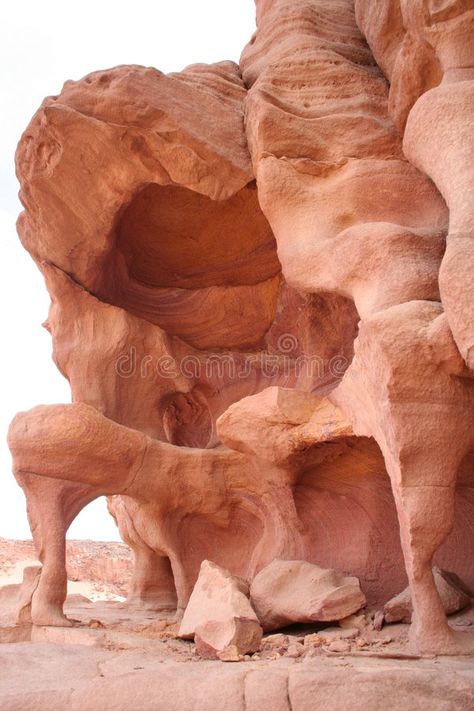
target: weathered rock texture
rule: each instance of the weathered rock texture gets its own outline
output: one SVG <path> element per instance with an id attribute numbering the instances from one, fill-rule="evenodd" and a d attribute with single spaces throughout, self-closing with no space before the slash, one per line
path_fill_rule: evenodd
<path id="1" fill-rule="evenodd" d="M 25 491 L 32 531 L 43 567 L 30 612 L 36 624 L 67 625 L 62 608 L 66 592 L 65 531 L 79 511 L 97 496 L 107 495 L 121 534 L 136 553 L 129 603 L 154 609 L 186 606 L 203 559 L 209 559 L 249 581 L 275 558 L 307 561 L 359 577 L 369 603 L 383 604 L 409 580 L 413 605 L 413 641 L 423 652 L 457 651 L 431 572 L 434 553 L 439 563 L 474 585 L 474 559 L 467 551 L 473 524 L 474 370 L 474 212 L 474 9 L 463 0 L 257 0 L 257 31 L 243 52 L 240 64 L 196 65 L 171 76 L 137 66 L 124 66 L 66 83 L 59 96 L 46 98 L 21 139 L 16 159 L 24 210 L 18 223 L 21 240 L 43 273 L 52 299 L 48 322 L 56 365 L 71 383 L 72 405 L 41 406 L 14 418 L 9 436 L 16 478 Z"/>

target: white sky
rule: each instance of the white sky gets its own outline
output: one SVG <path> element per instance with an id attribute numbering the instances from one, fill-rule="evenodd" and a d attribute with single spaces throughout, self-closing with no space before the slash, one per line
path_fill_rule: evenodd
<path id="1" fill-rule="evenodd" d="M 116 0 L 83 0 L 80 4 L 56 0 L 18 0 L 4 3 L 0 28 L 0 304 L 1 312 L 0 383 L 0 537 L 29 538 L 30 533 L 26 517 L 24 498 L 11 473 L 11 461 L 5 438 L 9 422 L 17 411 L 28 409 L 38 404 L 69 401 L 69 387 L 51 361 L 50 335 L 40 326 L 47 316 L 49 300 L 40 275 L 27 253 L 22 249 L 15 231 L 15 220 L 21 209 L 17 196 L 18 186 L 14 172 L 14 152 L 21 133 L 45 96 L 59 93 L 64 80 L 79 78 L 92 71 L 130 63 L 156 67 L 165 72 L 178 71 L 190 63 L 238 60 L 241 51 L 253 32 L 255 10 L 253 0 Z M 102 499 L 87 506 L 71 526 L 68 538 L 118 539 L 118 534 Z"/>

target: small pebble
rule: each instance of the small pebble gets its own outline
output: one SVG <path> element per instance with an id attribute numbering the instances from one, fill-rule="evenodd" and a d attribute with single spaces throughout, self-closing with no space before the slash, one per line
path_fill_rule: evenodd
<path id="1" fill-rule="evenodd" d="M 308 635 L 304 638 L 304 646 L 307 647 L 312 647 L 319 646 L 321 645 L 323 641 L 321 636 L 316 633 Z"/>
<path id="2" fill-rule="evenodd" d="M 304 650 L 303 646 L 299 644 L 291 644 L 288 648 L 285 654 L 285 656 L 296 659 L 302 655 Z"/>

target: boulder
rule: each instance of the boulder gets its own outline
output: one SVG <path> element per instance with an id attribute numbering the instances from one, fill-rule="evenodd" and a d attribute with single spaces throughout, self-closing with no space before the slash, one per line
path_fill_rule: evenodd
<path id="1" fill-rule="evenodd" d="M 262 636 L 262 629 L 248 598 L 249 590 L 247 583 L 211 562 L 206 560 L 201 563 L 200 573 L 181 622 L 179 636 L 186 639 L 195 638 L 197 654 L 205 658 L 218 659 L 218 654 L 233 646 L 237 649 L 238 655 L 257 651 L 260 647 Z"/>
<path id="2" fill-rule="evenodd" d="M 471 603 L 469 592 L 465 587 L 461 580 L 454 574 L 443 570 L 437 567 L 433 567 L 433 574 L 436 586 L 442 602 L 446 614 L 449 615 L 459 611 Z M 388 623 L 401 622 L 410 623 L 412 615 L 412 603 L 410 589 L 408 586 L 407 588 L 387 602 L 383 609 L 384 621 Z"/>
<path id="3" fill-rule="evenodd" d="M 334 621 L 344 618 L 356 612 L 364 606 L 366 601 L 357 578 L 344 575 L 334 570 L 326 569 L 304 561 L 296 561 L 274 560 L 271 564 L 262 569 L 253 580 L 250 590 L 251 603 L 265 631 L 281 628 L 289 624 Z"/>

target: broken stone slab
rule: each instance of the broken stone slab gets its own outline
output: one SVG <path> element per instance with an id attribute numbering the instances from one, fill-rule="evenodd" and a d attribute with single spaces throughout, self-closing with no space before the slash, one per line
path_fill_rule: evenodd
<path id="1" fill-rule="evenodd" d="M 455 574 L 441 569 L 435 566 L 433 569 L 433 577 L 445 611 L 447 615 L 460 611 L 469 605 L 471 601 L 469 592 L 460 579 Z M 394 597 L 384 605 L 383 612 L 383 618 L 386 623 L 393 623 L 397 622 L 410 623 L 412 615 L 412 604 L 410 588 L 408 587 Z"/>
<path id="2" fill-rule="evenodd" d="M 262 639 L 262 629 L 257 620 L 239 617 L 235 617 L 229 620 L 221 621 L 211 620 L 198 627 L 195 633 L 196 653 L 201 657 L 207 659 L 220 659 L 224 661 L 238 661 L 243 655 L 259 651 Z"/>
<path id="3" fill-rule="evenodd" d="M 360 588 L 359 580 L 355 577 L 348 576 L 331 569 L 325 569 L 305 561 L 289 561 L 276 559 L 258 573 L 251 584 L 250 593 L 251 603 L 264 630 L 269 631 L 297 623 L 328 622 L 345 618 L 361 609 L 366 603 L 365 597 Z"/>
<path id="4" fill-rule="evenodd" d="M 204 560 L 201 565 L 200 573 L 183 616 L 179 630 L 179 636 L 186 639 L 195 638 L 198 654 L 207 658 L 216 658 L 217 652 L 221 652 L 232 644 L 236 646 L 240 654 L 259 649 L 262 636 L 262 630 L 258 619 L 248 599 L 249 589 L 246 582 L 210 561 Z"/>

